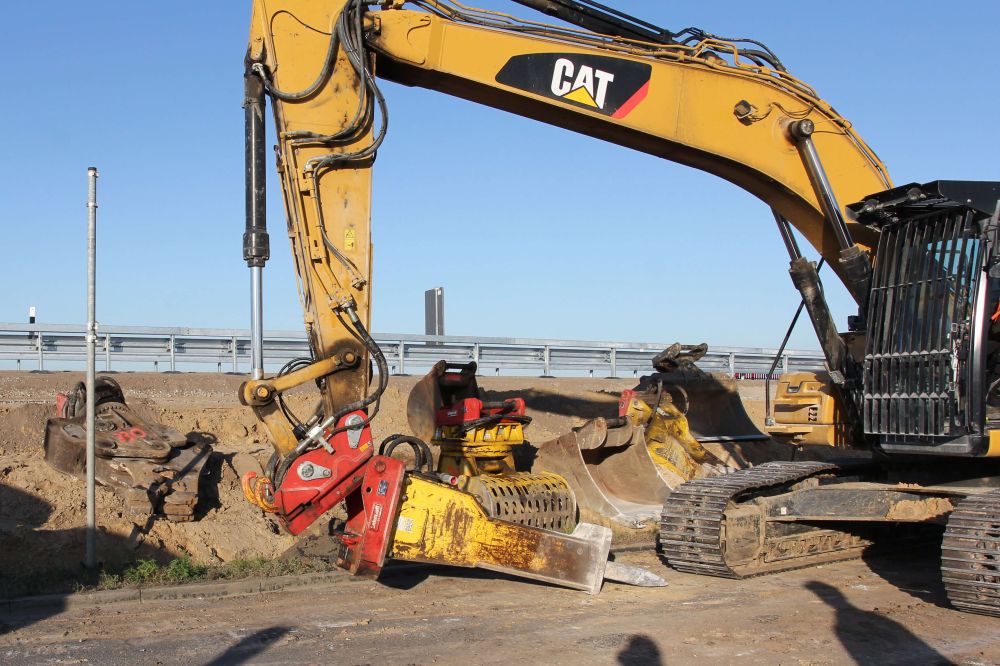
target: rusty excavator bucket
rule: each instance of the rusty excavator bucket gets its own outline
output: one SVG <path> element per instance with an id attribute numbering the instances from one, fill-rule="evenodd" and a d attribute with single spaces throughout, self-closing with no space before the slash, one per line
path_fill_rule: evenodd
<path id="1" fill-rule="evenodd" d="M 574 491 L 581 520 L 600 524 L 612 521 L 635 527 L 658 518 L 669 486 L 663 482 L 646 446 L 642 427 L 638 426 L 629 418 L 606 419 L 599 417 L 564 435 L 541 446 L 536 455 L 533 467 L 562 476 Z"/>
<path id="2" fill-rule="evenodd" d="M 707 344 L 688 348 L 676 343 L 653 359 L 655 374 L 642 377 L 637 387 L 622 393 L 617 418 L 596 418 L 566 434 L 539 447 L 533 469 L 557 474 L 566 479 L 576 496 L 581 520 L 601 524 L 641 528 L 659 520 L 664 498 L 684 481 L 720 474 L 755 463 L 768 454 L 758 455 L 756 448 L 769 448 L 769 438 L 757 429 L 745 411 L 732 378 L 704 373 L 695 363 L 707 352 Z"/>
<path id="3" fill-rule="evenodd" d="M 208 444 L 190 442 L 175 429 L 142 418 L 126 404 L 123 391 L 116 381 L 108 377 L 98 377 L 95 383 L 95 481 L 125 499 L 130 513 L 137 516 L 162 515 L 174 523 L 194 520 L 203 468 L 214 450 Z M 44 444 L 44 459 L 53 468 L 82 480 L 86 478 L 86 387 L 81 381 L 71 392 L 57 394 L 55 417 L 47 420 Z"/>

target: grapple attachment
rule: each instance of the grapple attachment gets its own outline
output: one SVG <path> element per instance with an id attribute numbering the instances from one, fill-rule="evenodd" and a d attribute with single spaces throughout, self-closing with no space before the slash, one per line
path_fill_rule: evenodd
<path id="1" fill-rule="evenodd" d="M 516 397 L 494 402 L 484 400 L 476 381 L 476 363 L 454 365 L 441 360 L 412 390 L 407 405 L 408 420 L 414 433 L 439 447 L 437 471 L 459 488 L 475 496 L 489 517 L 525 526 L 568 532 L 576 525 L 576 501 L 567 481 L 555 474 L 544 474 L 516 470 L 515 451 L 525 445 L 524 428 L 532 421 L 525 413 L 525 400 Z"/>
<path id="2" fill-rule="evenodd" d="M 648 394 L 662 390 L 669 395 L 669 400 L 684 416 L 688 432 L 699 444 L 728 465 L 735 467 L 745 467 L 748 461 L 743 451 L 744 446 L 765 443 L 770 439 L 756 427 L 745 410 L 734 380 L 726 375 L 705 372 L 696 365 L 696 361 L 703 357 L 708 348 L 704 343 L 690 348 L 675 343 L 653 359 L 654 374 L 642 377 L 636 391 Z"/>
<path id="3" fill-rule="evenodd" d="M 162 513 L 170 520 L 180 522 L 192 520 L 197 502 L 201 472 L 213 450 L 210 445 L 191 443 L 175 429 L 142 418 L 127 405 L 121 387 L 112 378 L 100 377 L 95 383 L 95 480 L 124 498 L 131 513 L 140 516 Z M 57 470 L 81 479 L 86 479 L 86 388 L 80 382 L 71 392 L 57 395 L 55 418 L 47 420 L 44 444 L 45 461 Z"/>

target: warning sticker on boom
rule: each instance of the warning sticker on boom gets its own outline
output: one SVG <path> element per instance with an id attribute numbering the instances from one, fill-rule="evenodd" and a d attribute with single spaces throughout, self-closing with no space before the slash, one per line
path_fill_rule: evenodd
<path id="1" fill-rule="evenodd" d="M 624 118 L 645 99 L 648 92 L 652 65 L 617 58 L 567 53 L 539 53 L 513 56 L 495 77 L 498 83 L 562 101 L 619 119 Z"/>

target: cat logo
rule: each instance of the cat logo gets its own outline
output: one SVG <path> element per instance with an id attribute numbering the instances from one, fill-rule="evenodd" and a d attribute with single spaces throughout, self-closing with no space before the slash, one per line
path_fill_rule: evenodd
<path id="1" fill-rule="evenodd" d="M 618 119 L 624 118 L 645 99 L 649 89 L 651 65 L 612 57 L 562 53 L 537 53 L 513 56 L 495 77 L 498 83 L 577 106 Z"/>
<path id="2" fill-rule="evenodd" d="M 572 61 L 567 58 L 560 58 L 555 61 L 551 83 L 551 91 L 554 95 L 586 105 L 603 109 L 605 105 L 608 84 L 614 81 L 614 74 L 584 65 L 576 67 Z M 578 71 L 574 77 L 574 70 Z"/>

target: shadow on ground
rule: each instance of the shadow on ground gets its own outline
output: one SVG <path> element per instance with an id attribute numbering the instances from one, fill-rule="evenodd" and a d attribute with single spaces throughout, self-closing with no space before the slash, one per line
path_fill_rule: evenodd
<path id="1" fill-rule="evenodd" d="M 255 656 L 260 654 L 267 650 L 277 641 L 290 631 L 289 627 L 277 626 L 257 631 L 247 636 L 228 648 L 217 657 L 206 663 L 206 666 L 228 666 L 245 663 Z"/>
<path id="2" fill-rule="evenodd" d="M 836 612 L 835 631 L 839 641 L 857 664 L 901 665 L 918 664 L 924 665 L 953 664 L 947 658 L 897 622 L 876 612 L 863 610 L 852 605 L 841 592 L 832 586 L 818 581 L 810 581 L 805 586 Z"/>
<path id="3" fill-rule="evenodd" d="M 941 576 L 940 565 L 940 531 L 928 531 L 926 542 L 916 544 L 901 552 L 863 557 L 865 562 L 872 572 L 876 574 L 892 586 L 924 602 L 943 608 L 951 608 Z"/>
<path id="4" fill-rule="evenodd" d="M 86 528 L 44 529 L 55 509 L 48 501 L 12 486 L 0 483 L 0 635 L 61 612 L 65 607 L 65 597 L 83 588 L 97 586 L 105 573 L 119 574 L 140 559 L 151 559 L 163 564 L 183 554 L 159 547 L 139 537 L 148 533 L 155 521 L 166 519 L 161 514 L 135 518 L 132 533 L 127 537 L 107 532 L 98 527 L 96 537 L 97 569 L 84 568 Z M 218 485 L 226 455 L 213 453 L 203 470 L 195 519 L 200 519 L 210 510 L 219 506 Z M 33 600 L 30 605 L 12 604 L 9 600 L 45 594 L 45 599 Z M 202 441 L 215 441 L 215 436 L 208 433 L 190 433 Z"/>
<path id="5" fill-rule="evenodd" d="M 663 664 L 661 652 L 655 642 L 647 636 L 642 634 L 637 634 L 630 637 L 627 645 L 617 654 L 617 662 L 623 666 L 659 666 Z"/>
<path id="6" fill-rule="evenodd" d="M 542 587 L 565 590 L 565 587 L 539 580 L 482 569 L 389 560 L 378 579 L 379 584 L 389 588 L 401 590 L 412 590 L 432 577 L 458 580 L 485 580 L 506 581 Z"/>

